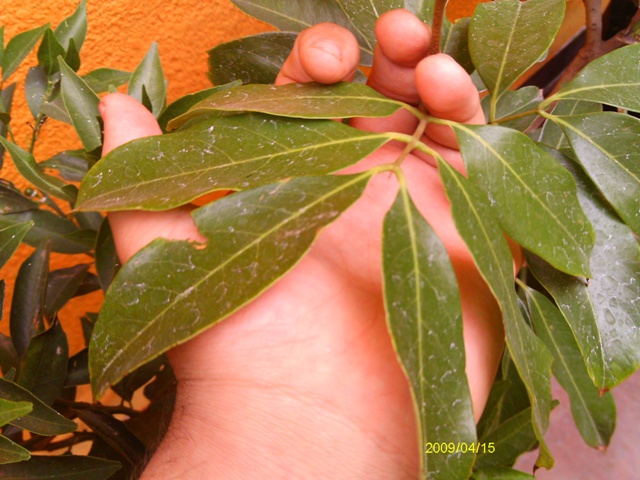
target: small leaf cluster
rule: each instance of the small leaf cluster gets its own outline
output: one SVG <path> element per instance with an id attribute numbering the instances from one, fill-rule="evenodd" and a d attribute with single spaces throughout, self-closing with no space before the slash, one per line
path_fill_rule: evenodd
<path id="1" fill-rule="evenodd" d="M 0 180 L 0 266 L 7 264 L 21 243 L 27 244 L 32 252 L 19 268 L 10 302 L 8 325 L 9 336 L 0 333 L 0 426 L 0 478 L 131 479 L 157 444 L 172 412 L 176 379 L 163 356 L 129 374 L 113 387 L 114 398 L 120 397 L 122 403 L 114 405 L 87 402 L 89 378 L 87 347 L 71 356 L 67 336 L 62 326 L 74 321 L 81 327 L 87 346 L 97 317 L 97 312 L 88 312 L 80 318 L 67 318 L 60 312 L 71 299 L 107 289 L 119 267 L 108 222 L 97 212 L 80 212 L 70 215 L 77 202 L 78 184 L 100 155 L 102 143 L 102 125 L 98 109 L 99 95 L 128 83 L 128 91 L 158 115 L 165 110 L 166 85 L 155 44 L 134 72 L 108 68 L 99 68 L 80 76 L 81 51 L 87 32 L 86 1 L 82 0 L 75 11 L 55 28 L 46 25 L 17 34 L 4 45 L 4 27 L 0 27 L 0 166 L 9 155 L 14 167 L 29 186 L 22 190 L 6 179 Z M 83 148 L 70 148 L 45 159 L 36 159 L 33 152 L 43 130 L 52 121 L 65 122 L 74 126 Z M 18 81 L 23 81 L 32 120 L 32 134 L 24 140 L 12 130 L 12 106 Z M 15 80 L 19 69 L 35 50 L 38 64 L 29 69 L 25 78 Z M 70 255 L 65 269 L 51 269 L 51 254 Z M 133 408 L 131 399 L 139 390 L 149 405 L 145 410 Z M 5 280 L 0 280 L 0 304 L 4 304 Z"/>
<path id="2" fill-rule="evenodd" d="M 132 142 L 108 154 L 83 180 L 77 210 L 161 210 L 183 205 L 206 193 L 230 190 L 234 193 L 192 212 L 201 235 L 218 240 L 204 246 L 156 239 L 120 271 L 108 293 L 91 341 L 90 368 L 94 392 L 98 397 L 126 373 L 229 316 L 278 280 L 308 251 L 318 232 L 358 200 L 371 177 L 389 171 L 398 178 L 399 193 L 385 220 L 381 255 L 388 325 L 399 358 L 412 386 L 422 443 L 495 444 L 494 453 L 471 449 L 446 455 L 422 455 L 423 478 L 530 478 L 510 468 L 518 455 L 538 445 L 537 467 L 552 468 L 554 460 L 544 440 L 553 406 L 550 379 L 553 374 L 570 395 L 573 417 L 586 443 L 594 447 L 608 446 L 615 424 L 615 407 L 609 391 L 640 367 L 640 254 L 637 237 L 640 232 L 640 120 L 633 114 L 640 111 L 640 46 L 634 41 L 591 62 L 576 77 L 545 98 L 538 87 L 514 88 L 533 64 L 544 58 L 564 18 L 565 0 L 501 0 L 479 5 L 472 18 L 442 23 L 441 48 L 472 73 L 482 97 L 488 125 L 467 125 L 435 118 L 415 107 L 385 98 L 362 84 L 269 86 L 300 31 L 314 23 L 332 21 L 352 30 L 360 43 L 363 65 L 371 62 L 375 18 L 390 8 L 409 8 L 423 20 L 436 23 L 439 1 L 315 1 L 233 0 L 240 9 L 283 30 L 245 38 L 214 48 L 210 53 L 211 78 L 220 88 L 162 126 L 174 133 Z M 393 140 L 434 157 L 452 209 L 455 224 L 502 311 L 507 347 L 481 422 L 475 426 L 464 367 L 461 310 L 457 281 L 442 242 L 415 207 L 401 168 L 403 157 L 356 175 L 333 175 Z M 334 119 L 387 116 L 403 108 L 420 120 L 415 135 L 360 131 Z M 429 122 L 450 126 L 457 136 L 467 173 L 464 177 L 420 139 Z M 515 280 L 507 235 L 526 251 L 526 265 Z"/>

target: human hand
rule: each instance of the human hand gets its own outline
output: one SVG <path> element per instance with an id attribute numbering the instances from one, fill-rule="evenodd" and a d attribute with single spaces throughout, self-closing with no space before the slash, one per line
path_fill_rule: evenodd
<path id="1" fill-rule="evenodd" d="M 179 383 L 177 403 L 168 435 L 144 474 L 145 479 L 184 478 L 249 478 L 257 475 L 269 478 L 417 478 L 419 465 L 419 448 L 409 384 L 398 363 L 386 326 L 381 283 L 381 223 L 398 190 L 394 175 L 379 174 L 370 183 L 363 197 L 320 235 L 308 254 L 281 280 L 253 302 L 208 331 L 168 353 Z M 378 44 L 369 85 L 387 96 L 415 104 L 422 102 L 432 115 L 461 122 L 480 123 L 484 121 L 477 93 L 467 74 L 448 57 L 440 54 L 426 58 L 430 36 L 428 28 L 405 10 L 385 14 L 376 25 Z M 504 346 L 500 312 L 453 223 L 446 196 L 433 161 L 427 157 L 410 156 L 402 163 L 415 204 L 446 244 L 461 288 L 468 375 L 476 420 L 482 412 Z M 327 83 L 351 79 L 358 63 L 358 46 L 349 32 L 333 25 L 323 24 L 302 32 L 278 79 L 278 83 L 315 81 Z M 115 212 L 109 215 L 118 252 L 123 262 L 156 237 L 202 241 L 186 207 L 166 212 Z M 152 116 L 131 98 L 116 93 L 102 100 L 101 109 L 105 124 L 105 152 L 131 139 L 161 133 Z M 452 131 L 441 126 L 429 125 L 424 140 L 459 170 L 464 170 Z M 385 119 L 354 119 L 351 124 L 362 129 L 413 133 L 417 121 L 403 110 Z M 348 171 L 361 171 L 377 164 L 394 162 L 405 146 L 390 143 Z"/>

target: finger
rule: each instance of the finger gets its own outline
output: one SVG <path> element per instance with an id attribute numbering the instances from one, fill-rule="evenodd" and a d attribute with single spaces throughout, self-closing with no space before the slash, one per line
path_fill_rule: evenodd
<path id="1" fill-rule="evenodd" d="M 416 68 L 416 78 L 417 88 L 421 99 L 429 114 L 435 117 L 462 123 L 477 124 L 484 124 L 485 120 L 478 93 L 470 77 L 458 63 L 446 54 L 436 54 L 423 59 Z M 428 138 L 441 145 L 451 148 L 457 148 L 457 142 L 454 132 L 448 127 L 431 123 L 428 127 L 426 133 Z"/>
<path id="2" fill-rule="evenodd" d="M 309 28 L 301 32 L 297 38 L 291 53 L 284 63 L 275 83 L 278 85 L 292 83 L 316 82 L 326 84 L 353 80 L 359 61 L 359 46 L 353 34 L 346 29 L 337 25 L 329 23 L 322 23 Z"/>
<path id="3" fill-rule="evenodd" d="M 169 239 L 203 241 L 189 213 L 189 207 L 162 212 L 150 212 L 134 211 L 112 212 L 108 215 L 112 230 L 117 251 L 121 261 L 125 262 L 140 249 L 156 238 L 161 237 Z M 118 93 L 114 93 L 103 98 L 100 104 L 100 110 L 104 123 L 104 133 L 103 156 L 115 148 L 129 141 L 143 137 L 161 134 L 161 130 L 152 114 L 132 97 Z"/>
<path id="4" fill-rule="evenodd" d="M 431 36 L 430 28 L 407 10 L 399 9 L 390 11 L 382 15 L 376 23 L 375 32 L 378 41 L 374 54 L 374 59 L 372 69 L 367 84 L 385 96 L 411 104 L 417 105 L 421 100 L 417 89 L 415 75 L 415 67 L 428 52 Z M 390 117 L 382 119 L 358 119 L 352 124 L 358 128 L 372 131 L 392 131 L 409 134 L 413 132 L 417 125 L 417 119 L 409 112 L 403 109 Z"/>

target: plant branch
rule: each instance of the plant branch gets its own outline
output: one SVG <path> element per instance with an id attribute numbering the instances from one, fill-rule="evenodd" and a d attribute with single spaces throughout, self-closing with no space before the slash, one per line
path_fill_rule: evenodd
<path id="1" fill-rule="evenodd" d="M 447 0 L 436 0 L 435 2 L 433 19 L 432 26 L 432 35 L 428 55 L 440 53 L 441 47 L 442 26 L 443 26 Z"/>

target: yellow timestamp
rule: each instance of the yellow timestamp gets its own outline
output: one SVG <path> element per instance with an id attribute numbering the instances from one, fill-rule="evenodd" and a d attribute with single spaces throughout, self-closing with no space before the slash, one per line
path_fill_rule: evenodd
<path id="1" fill-rule="evenodd" d="M 496 451 L 495 442 L 427 442 L 425 446 L 425 454 L 443 454 L 466 453 L 484 454 L 486 453 L 491 454 Z"/>

